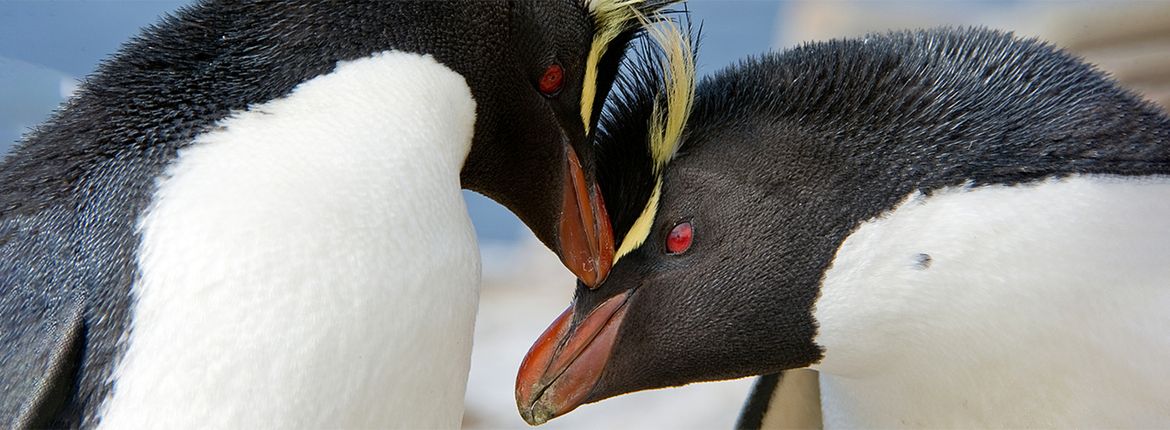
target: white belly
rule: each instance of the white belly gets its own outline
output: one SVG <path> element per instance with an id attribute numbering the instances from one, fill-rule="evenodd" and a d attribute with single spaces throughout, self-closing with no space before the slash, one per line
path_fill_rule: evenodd
<path id="1" fill-rule="evenodd" d="M 235 114 L 185 149 L 160 182 L 152 205 L 140 222 L 139 279 L 133 287 L 134 308 L 126 352 L 114 374 L 114 395 L 105 402 L 101 426 L 112 428 L 218 428 L 459 427 L 478 297 L 480 265 L 474 234 L 460 191 L 459 174 L 472 140 L 475 105 L 464 79 L 429 57 L 403 53 L 386 53 L 339 65 L 335 71 L 304 83 L 286 97 Z"/>
<path id="2" fill-rule="evenodd" d="M 1144 179 L 1082 176 L 1035 185 L 941 191 L 928 198 L 910 199 L 882 218 L 866 223 L 846 240 L 825 278 L 815 314 L 820 327 L 817 342 L 825 348 L 825 359 L 814 367 L 820 371 L 822 405 L 826 427 L 1009 428 L 1036 427 L 1159 427 L 1170 423 L 1170 265 L 1170 181 L 1165 177 Z M 922 264 L 918 254 L 930 254 L 930 265 Z"/>

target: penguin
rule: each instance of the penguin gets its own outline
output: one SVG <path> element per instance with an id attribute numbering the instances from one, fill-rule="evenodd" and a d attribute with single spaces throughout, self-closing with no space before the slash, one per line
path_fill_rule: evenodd
<path id="1" fill-rule="evenodd" d="M 588 0 L 494 2 L 292 1 L 287 2 L 200 0 L 146 29 L 103 64 L 49 121 L 30 133 L 0 164 L 0 418 L 0 427 L 229 428 L 453 428 L 460 425 L 479 284 L 479 254 L 460 188 L 482 193 L 514 211 L 576 276 L 595 284 L 605 277 L 613 256 L 612 232 L 594 175 L 591 134 L 627 46 L 672 1 Z"/>
<path id="2" fill-rule="evenodd" d="M 601 153 L 642 154 L 623 171 L 606 168 L 597 173 L 619 245 L 609 277 L 597 287 L 579 284 L 572 304 L 538 339 L 519 368 L 516 393 L 522 416 L 535 425 L 586 404 L 633 391 L 768 374 L 751 400 L 739 424 L 752 428 L 791 414 L 788 424 L 856 428 L 1156 427 L 1170 421 L 1170 335 L 1170 126 L 1168 114 L 1077 58 L 1043 42 L 988 29 L 946 28 L 892 33 L 810 44 L 746 60 L 702 81 L 678 141 L 655 148 L 654 108 L 661 105 L 662 79 L 642 79 L 599 134 Z M 660 174 L 647 164 L 653 153 L 672 153 Z"/>

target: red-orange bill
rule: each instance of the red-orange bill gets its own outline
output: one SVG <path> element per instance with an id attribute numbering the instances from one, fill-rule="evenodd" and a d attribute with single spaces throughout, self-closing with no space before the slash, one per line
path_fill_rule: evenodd
<path id="1" fill-rule="evenodd" d="M 595 186 L 591 192 L 586 180 L 580 161 L 571 147 L 566 147 L 566 170 L 568 177 L 564 184 L 563 205 L 559 229 L 560 250 L 562 262 L 588 287 L 595 288 L 603 281 L 613 264 L 614 250 L 612 229 L 601 194 Z"/>
<path id="2" fill-rule="evenodd" d="M 530 425 L 538 425 L 571 411 L 585 402 L 601 375 L 609 358 L 625 313 L 629 292 L 625 292 L 607 300 L 574 326 L 572 306 L 559 316 L 540 337 L 532 347 L 521 364 L 516 383 L 516 400 L 521 415 Z"/>

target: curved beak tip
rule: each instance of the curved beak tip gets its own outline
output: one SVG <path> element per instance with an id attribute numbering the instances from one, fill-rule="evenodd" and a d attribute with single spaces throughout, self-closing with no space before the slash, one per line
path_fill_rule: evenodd
<path id="1" fill-rule="evenodd" d="M 559 316 L 534 344 L 522 362 L 517 377 L 515 394 L 520 415 L 531 425 L 538 425 L 558 416 L 566 414 L 587 401 L 607 364 L 627 308 L 628 291 L 608 299 L 571 328 L 573 313 L 572 307 Z"/>
<path id="2" fill-rule="evenodd" d="M 556 417 L 549 405 L 542 403 L 538 403 L 527 409 L 521 409 L 520 413 L 525 422 L 532 426 L 538 426 L 547 422 Z"/>

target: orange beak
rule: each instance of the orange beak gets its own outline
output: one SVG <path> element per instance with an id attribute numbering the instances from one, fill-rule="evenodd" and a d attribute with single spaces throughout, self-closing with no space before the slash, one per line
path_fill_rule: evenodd
<path id="1" fill-rule="evenodd" d="M 564 187 L 563 211 L 561 215 L 559 234 L 561 258 L 564 265 L 568 268 L 589 288 L 595 288 L 606 278 L 613 263 L 614 251 L 612 228 L 599 190 L 595 186 L 590 192 L 580 161 L 572 147 L 566 146 L 567 180 Z"/>
<path id="2" fill-rule="evenodd" d="M 630 293 L 626 291 L 607 300 L 573 326 L 573 307 L 569 308 L 546 329 L 524 358 L 517 376 L 515 394 L 520 415 L 531 425 L 538 425 L 569 412 L 587 401 L 609 359 L 626 312 L 626 306 Z"/>

